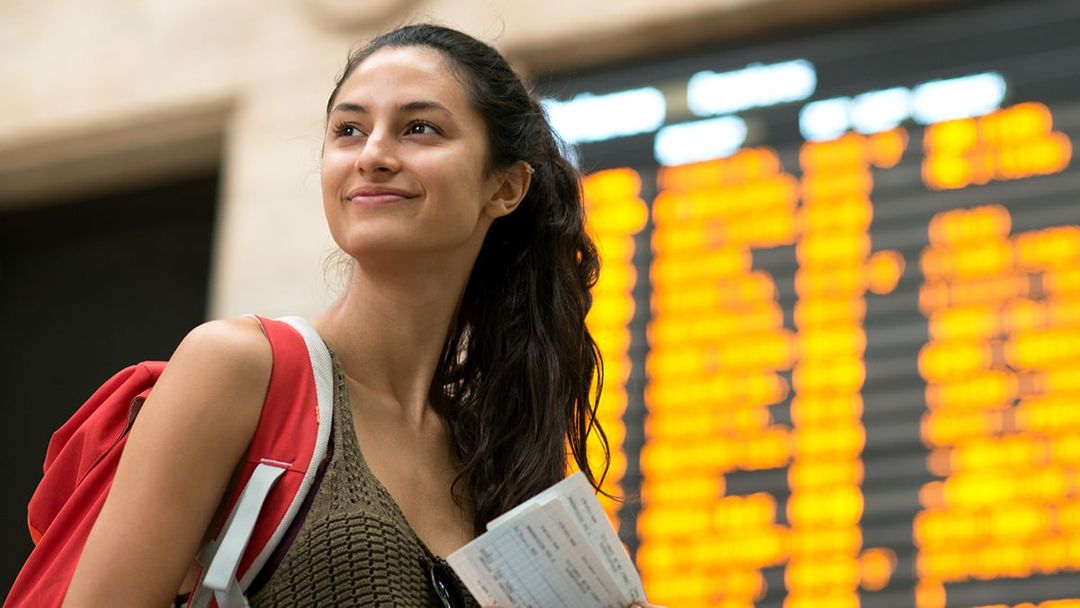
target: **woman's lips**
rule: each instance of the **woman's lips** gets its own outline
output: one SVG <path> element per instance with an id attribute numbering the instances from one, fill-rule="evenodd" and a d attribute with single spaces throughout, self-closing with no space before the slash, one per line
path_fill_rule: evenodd
<path id="1" fill-rule="evenodd" d="M 358 195 L 350 197 L 349 201 L 355 204 L 363 204 L 372 205 L 392 203 L 411 198 L 403 195 L 395 194 L 379 194 L 377 195 Z"/>
<path id="2" fill-rule="evenodd" d="M 410 193 L 392 188 L 374 187 L 362 187 L 353 190 L 346 196 L 346 200 L 354 204 L 371 205 L 387 204 L 409 199 L 415 197 Z"/>

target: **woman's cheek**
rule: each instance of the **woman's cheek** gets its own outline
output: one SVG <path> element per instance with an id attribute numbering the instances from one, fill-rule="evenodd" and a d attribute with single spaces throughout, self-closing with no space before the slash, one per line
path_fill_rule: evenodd
<path id="1" fill-rule="evenodd" d="M 321 163 L 321 185 L 325 194 L 337 196 L 344 181 L 350 175 L 352 164 L 349 154 L 342 150 L 330 149 L 324 152 Z"/>

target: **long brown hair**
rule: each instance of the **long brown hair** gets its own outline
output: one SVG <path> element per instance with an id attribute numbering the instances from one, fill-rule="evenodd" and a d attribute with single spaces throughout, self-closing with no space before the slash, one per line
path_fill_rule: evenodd
<path id="1" fill-rule="evenodd" d="M 466 499 L 474 514 L 474 528 L 480 534 L 487 522 L 566 476 L 571 457 L 597 489 L 607 471 L 609 456 L 607 441 L 596 419 L 603 369 L 600 353 L 585 324 L 600 266 L 596 248 L 586 232 L 579 173 L 563 156 L 544 112 L 506 61 L 494 48 L 458 31 L 435 25 L 408 25 L 380 36 L 351 56 L 327 103 L 327 115 L 343 82 L 367 58 L 380 48 L 419 46 L 437 50 L 465 88 L 472 104 L 486 122 L 490 170 L 504 169 L 521 160 L 534 168 L 530 189 L 515 212 L 494 221 L 476 260 L 458 313 L 448 333 L 431 391 L 433 405 L 448 422 L 461 469 L 454 485 L 456 499 Z M 597 475 L 588 459 L 587 438 L 595 432 L 604 456 Z"/>

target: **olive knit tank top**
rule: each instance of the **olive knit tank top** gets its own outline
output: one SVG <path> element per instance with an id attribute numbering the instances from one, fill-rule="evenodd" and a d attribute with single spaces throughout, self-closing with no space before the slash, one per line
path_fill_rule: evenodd
<path id="1" fill-rule="evenodd" d="M 268 569 L 279 558 L 279 563 L 266 580 L 260 575 L 252 585 L 251 608 L 306 606 L 420 607 L 443 606 L 432 584 L 430 572 L 432 563 L 439 563 L 449 569 L 444 560 L 433 554 L 416 535 L 390 494 L 372 473 L 363 459 L 352 422 L 348 388 L 339 361 L 331 351 L 335 378 L 330 460 L 320 485 L 311 499 L 308 511 L 291 544 L 283 548 L 285 553 L 271 557 Z M 453 580 L 470 608 L 479 606 L 455 575 Z"/>

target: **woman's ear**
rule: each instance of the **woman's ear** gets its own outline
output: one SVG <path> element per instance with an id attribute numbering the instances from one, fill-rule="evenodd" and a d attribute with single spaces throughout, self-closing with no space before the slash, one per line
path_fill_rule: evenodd
<path id="1" fill-rule="evenodd" d="M 528 162 L 520 161 L 503 171 L 497 171 L 493 176 L 493 192 L 484 208 L 484 214 L 493 219 L 507 215 L 515 210 L 529 190 L 534 170 Z"/>

